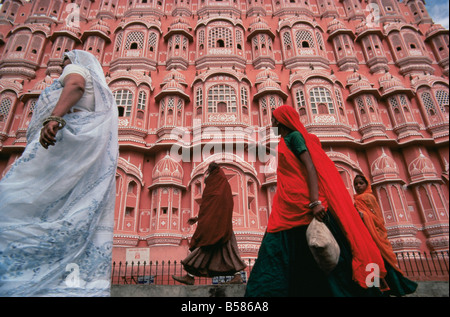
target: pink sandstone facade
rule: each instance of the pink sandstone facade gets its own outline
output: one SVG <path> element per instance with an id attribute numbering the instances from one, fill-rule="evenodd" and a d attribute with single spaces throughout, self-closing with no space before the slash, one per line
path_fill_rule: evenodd
<path id="1" fill-rule="evenodd" d="M 353 196 L 352 178 L 358 173 L 364 173 L 371 181 L 383 211 L 390 239 L 395 251 L 422 251 L 449 250 L 449 31 L 431 21 L 422 0 L 105 0 L 39 0 L 33 1 L 3 0 L 0 10 L 0 173 L 4 174 L 26 146 L 25 133 L 38 96 L 60 73 L 63 51 L 82 49 L 93 53 L 103 65 L 108 83 L 116 98 L 119 111 L 120 160 L 118 164 L 113 257 L 115 261 L 181 260 L 188 254 L 188 242 L 195 228 L 186 224 L 188 218 L 197 214 L 204 184 L 203 175 L 209 162 L 217 161 L 225 171 L 233 190 L 235 208 L 233 222 L 242 258 L 255 258 L 266 227 L 276 186 L 276 160 L 272 155 L 277 139 L 269 133 L 271 112 L 282 103 L 292 105 L 309 131 L 318 135 L 324 148 L 339 170 L 349 192 Z"/>

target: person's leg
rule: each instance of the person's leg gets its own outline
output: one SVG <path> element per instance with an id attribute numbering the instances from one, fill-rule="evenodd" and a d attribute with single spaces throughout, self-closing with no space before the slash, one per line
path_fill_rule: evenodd
<path id="1" fill-rule="evenodd" d="M 171 275 L 174 280 L 187 285 L 194 285 L 195 281 L 195 278 L 193 274 L 187 273 L 186 275 L 182 276 Z"/>

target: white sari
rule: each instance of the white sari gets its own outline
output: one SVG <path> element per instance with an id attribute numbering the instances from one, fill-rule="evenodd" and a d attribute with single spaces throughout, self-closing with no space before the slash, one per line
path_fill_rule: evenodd
<path id="1" fill-rule="evenodd" d="M 66 126 L 57 133 L 57 142 L 47 150 L 40 145 L 39 140 L 42 123 L 52 112 L 63 88 L 58 79 L 40 95 L 27 134 L 28 143 L 23 153 L 0 182 L 0 296 L 109 296 L 115 197 L 115 178 L 118 155 L 118 121 L 117 108 L 113 95 L 108 87 L 100 64 L 92 54 L 76 50 L 67 53 L 72 63 L 87 68 L 92 76 L 95 95 L 95 112 L 72 112 L 65 115 Z"/>

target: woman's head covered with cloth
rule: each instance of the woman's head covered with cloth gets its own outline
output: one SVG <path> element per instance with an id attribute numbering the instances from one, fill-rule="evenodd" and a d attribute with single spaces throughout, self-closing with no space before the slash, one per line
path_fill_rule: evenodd
<path id="1" fill-rule="evenodd" d="M 366 277 L 372 273 L 368 266 L 375 264 L 379 266 L 380 277 L 384 277 L 386 273 L 383 260 L 379 250 L 366 228 L 354 206 L 353 202 L 335 165 L 322 148 L 315 135 L 309 134 L 306 129 L 300 121 L 299 115 L 294 108 L 288 105 L 284 105 L 277 108 L 273 113 L 276 120 L 290 129 L 301 133 L 304 139 L 318 175 L 319 188 L 322 188 L 327 199 L 330 210 L 340 225 L 350 245 L 352 252 L 352 259 L 353 279 L 362 287 L 367 288 Z"/>

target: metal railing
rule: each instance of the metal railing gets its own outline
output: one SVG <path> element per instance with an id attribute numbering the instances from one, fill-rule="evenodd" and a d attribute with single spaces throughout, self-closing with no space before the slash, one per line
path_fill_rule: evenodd
<path id="1" fill-rule="evenodd" d="M 413 280 L 438 280 L 449 281 L 449 251 L 428 252 L 405 251 L 403 252 L 396 253 L 398 263 L 400 268 L 405 274 L 409 278 Z"/>
<path id="2" fill-rule="evenodd" d="M 172 275 L 182 276 L 186 274 L 182 264 L 180 261 L 172 261 L 150 261 L 148 264 L 146 261 L 134 263 L 122 262 L 117 263 L 113 261 L 112 268 L 112 284 L 142 284 L 165 285 L 173 285 L 180 284 L 172 278 Z M 209 285 L 223 283 L 228 281 L 234 277 L 232 276 L 226 276 L 222 277 L 195 277 L 195 285 Z M 245 261 L 247 268 L 240 272 L 245 284 L 255 260 L 250 259 Z"/>
<path id="3" fill-rule="evenodd" d="M 142 284 L 165 285 L 176 285 L 180 283 L 173 280 L 172 275 L 182 276 L 186 273 L 180 261 L 172 261 L 168 261 L 132 262 L 113 262 L 112 267 L 112 284 Z M 426 280 L 445 281 L 449 281 L 449 251 L 431 252 L 432 253 L 412 251 L 396 252 L 398 262 L 400 269 L 404 272 L 405 276 L 413 280 L 420 281 Z M 217 277 L 212 278 L 206 277 L 195 277 L 195 285 L 208 285 L 217 284 L 229 281 L 233 276 Z M 247 268 L 240 273 L 245 283 L 250 274 L 255 261 L 254 259 L 246 259 Z"/>

